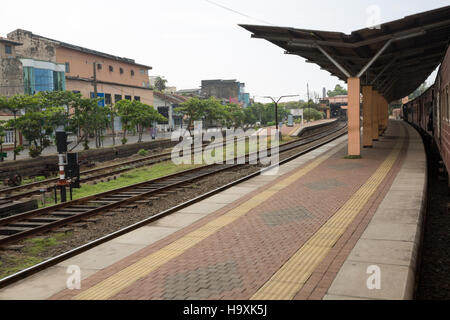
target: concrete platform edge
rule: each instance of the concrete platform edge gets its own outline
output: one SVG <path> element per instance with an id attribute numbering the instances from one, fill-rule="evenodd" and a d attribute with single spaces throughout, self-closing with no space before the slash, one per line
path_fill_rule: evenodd
<path id="1" fill-rule="evenodd" d="M 414 298 L 416 283 L 416 272 L 419 259 L 419 250 L 423 232 L 422 227 L 426 211 L 427 193 L 427 160 L 424 146 L 421 136 L 412 126 L 406 124 L 409 135 L 409 144 L 407 154 L 402 166 L 387 195 L 380 205 L 364 233 L 346 260 L 325 296 L 323 300 L 337 300 L 358 299 L 369 300 L 373 299 L 388 300 L 410 300 Z M 368 283 L 372 274 L 368 268 L 372 265 L 380 268 L 381 289 L 368 289 Z M 404 176 L 414 175 L 414 183 L 405 183 Z M 411 208 L 410 201 L 418 205 Z"/>

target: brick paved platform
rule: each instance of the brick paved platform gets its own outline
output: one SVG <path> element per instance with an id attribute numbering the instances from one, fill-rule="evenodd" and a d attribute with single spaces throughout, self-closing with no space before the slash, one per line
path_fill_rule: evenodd
<path id="1" fill-rule="evenodd" d="M 411 173 L 416 182 L 424 182 L 420 173 L 425 173 L 423 146 L 415 131 L 402 122 L 391 121 L 388 131 L 375 144 L 373 149 L 363 149 L 362 159 L 346 160 L 346 136 L 282 166 L 275 175 L 257 177 L 131 233 L 111 241 L 0 291 L 0 299 L 28 298 L 41 299 L 155 299 L 332 299 L 362 298 L 399 299 L 411 297 L 411 273 L 416 256 L 420 229 L 421 204 L 425 184 L 402 188 Z M 367 276 L 361 266 L 379 265 L 382 270 L 381 289 L 372 294 L 367 287 Z M 82 271 L 81 290 L 65 290 L 67 276 L 65 271 L 68 265 L 79 265 Z M 409 201 L 411 192 L 415 192 L 421 188 L 422 194 L 414 196 L 414 202 Z M 419 159 L 420 165 L 416 166 L 413 158 Z"/>

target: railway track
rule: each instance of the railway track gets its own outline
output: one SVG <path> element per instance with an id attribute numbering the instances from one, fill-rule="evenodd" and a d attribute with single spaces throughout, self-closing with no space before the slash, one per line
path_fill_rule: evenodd
<path id="1" fill-rule="evenodd" d="M 134 194 L 129 193 L 127 198 L 116 198 L 114 202 L 104 204 L 103 206 L 88 208 L 86 202 L 92 201 L 93 198 L 99 199 L 109 195 L 117 195 L 123 191 L 122 189 L 78 200 L 74 202 L 33 211 L 0 220 L 0 229 L 16 223 L 37 220 L 41 217 L 44 222 L 46 216 L 56 219 L 48 222 L 53 224 L 42 225 L 5 236 L 0 236 L 0 247 L 6 245 L 30 235 L 44 232 L 69 223 L 78 221 L 92 215 L 105 211 L 117 209 L 125 209 L 134 203 L 133 208 L 141 201 L 153 201 L 160 196 L 188 187 L 193 181 L 243 165 L 212 165 L 183 172 L 183 176 L 179 174 L 157 179 L 139 185 L 129 186 L 133 188 L 142 188 Z M 301 141 L 280 146 L 280 154 L 285 155 L 284 159 L 263 169 L 247 175 L 194 198 L 163 211 L 138 222 L 111 233 L 85 244 L 4 278 L 0 280 L 0 288 L 18 281 L 104 243 L 148 224 L 216 194 L 233 186 L 259 175 L 264 171 L 288 162 L 300 156 L 318 148 L 346 134 L 347 130 L 347 125 L 340 125 L 337 129 L 330 130 Z M 66 217 L 51 216 L 61 210 L 68 212 Z M 90 209 L 81 213 L 80 209 Z M 85 204 L 79 205 L 80 201 Z"/>
<path id="2" fill-rule="evenodd" d="M 120 163 L 107 166 L 84 171 L 80 173 L 80 184 L 103 179 L 107 177 L 118 175 L 137 168 L 151 165 L 170 160 L 171 158 L 171 151 L 154 155 L 122 162 Z M 44 180 L 9 188 L 0 189 L 0 200 L 5 202 L 17 200 L 41 194 L 43 189 L 46 192 L 50 191 L 50 186 L 54 186 L 59 178 L 52 178 Z M 203 149 L 210 144 L 201 145 Z M 192 152 L 196 152 L 196 149 L 192 148 Z M 223 142 L 212 143 L 216 145 Z"/>
<path id="3" fill-rule="evenodd" d="M 122 210 L 142 204 L 150 204 L 158 199 L 183 190 L 183 188 L 188 188 L 193 182 L 220 172 L 231 170 L 249 164 L 240 164 L 236 156 L 233 165 L 215 164 L 203 166 L 149 181 L 128 186 L 94 195 L 68 202 L 15 215 L 0 219 L 0 247 L 20 240 L 30 236 L 54 229 L 79 221 L 88 219 L 94 215 L 114 210 Z M 306 139 L 290 142 L 280 146 L 280 154 L 299 148 L 326 141 L 345 130 L 345 126 L 342 125 L 336 129 L 317 134 Z M 245 163 L 247 163 L 248 157 L 255 155 L 245 155 Z"/>

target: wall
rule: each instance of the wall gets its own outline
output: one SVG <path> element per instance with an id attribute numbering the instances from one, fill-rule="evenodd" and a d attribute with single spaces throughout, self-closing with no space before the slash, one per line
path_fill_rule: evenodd
<path id="1" fill-rule="evenodd" d="M 22 64 L 20 60 L 16 58 L 5 58 L 7 59 L 0 58 L 0 95 L 9 97 L 18 94 L 24 94 L 23 69 Z"/>
<path id="2" fill-rule="evenodd" d="M 148 69 L 137 65 L 115 60 L 100 56 L 83 52 L 59 46 L 56 51 L 56 58 L 58 63 L 70 63 L 70 72 L 66 73 L 66 76 L 71 77 L 77 77 L 89 79 L 93 76 L 93 64 L 95 62 L 102 65 L 101 71 L 97 67 L 96 74 L 98 80 L 123 84 L 141 87 L 149 87 Z M 109 66 L 113 66 L 113 72 L 109 71 Z M 120 74 L 120 68 L 123 68 L 123 74 Z M 134 70 L 134 76 L 131 76 L 131 70 Z M 144 75 L 139 71 L 144 70 Z"/>
<path id="3" fill-rule="evenodd" d="M 24 45 L 16 47 L 16 52 L 18 57 L 32 58 L 38 60 L 56 62 L 56 42 L 38 37 L 32 34 L 32 32 L 19 29 L 8 34 L 8 38 L 19 42 Z"/>
<path id="4" fill-rule="evenodd" d="M 211 81 L 205 80 L 207 81 L 202 81 L 202 92 L 209 97 L 213 96 L 217 98 L 223 99 L 238 98 L 239 92 L 239 84 L 236 82 L 215 80 Z"/>
<path id="5" fill-rule="evenodd" d="M 122 100 L 127 95 L 131 96 L 133 100 L 135 96 L 139 96 L 142 103 L 147 104 L 153 106 L 153 91 L 149 89 L 129 87 L 119 85 L 115 85 L 98 83 L 97 86 L 97 92 L 100 93 L 111 94 L 112 99 L 112 103 L 114 103 L 114 95 L 117 94 L 122 95 Z M 87 81 L 80 80 L 66 79 L 66 89 L 69 91 L 79 91 L 85 97 L 90 97 L 90 93 L 95 91 L 94 90 L 92 83 Z"/>
<path id="6" fill-rule="evenodd" d="M 127 157 L 135 154 L 141 149 L 145 149 L 154 152 L 161 151 L 161 149 L 169 148 L 175 146 L 179 141 L 173 142 L 167 139 L 168 140 L 159 140 L 119 146 L 88 150 L 79 152 L 79 161 L 82 162 L 91 161 L 100 162 L 114 160 L 112 159 Z M 34 176 L 43 176 L 51 173 L 55 174 L 58 170 L 58 159 L 56 154 L 52 156 L 46 156 L 33 159 L 29 159 L 14 161 L 9 161 L 0 163 L 0 179 L 5 179 L 10 177 L 10 175 L 17 173 L 23 177 Z"/>

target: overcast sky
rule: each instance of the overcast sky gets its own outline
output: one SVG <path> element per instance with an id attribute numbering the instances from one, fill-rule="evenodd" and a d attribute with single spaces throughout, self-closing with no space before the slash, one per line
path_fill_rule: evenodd
<path id="1" fill-rule="evenodd" d="M 25 29 L 37 34 L 108 53 L 134 59 L 139 63 L 153 66 L 150 75 L 160 75 L 169 80 L 168 85 L 183 89 L 200 87 L 201 79 L 235 79 L 246 83 L 246 91 L 262 102 L 261 96 L 270 95 L 300 94 L 302 98 L 306 98 L 306 87 L 308 82 L 311 91 L 322 92 L 322 88 L 332 89 L 338 83 L 344 84 L 327 72 L 297 56 L 285 55 L 282 49 L 264 40 L 251 39 L 249 32 L 237 26 L 237 24 L 264 24 L 322 30 L 349 32 L 367 27 L 370 16 L 367 11 L 370 6 L 378 6 L 382 23 L 401 18 L 405 16 L 449 5 L 449 0 L 340 0 L 186 0 L 127 0 L 27 1 L 2 1 L 0 13 L 1 28 L 0 37 L 18 28 Z M 231 11 L 210 2 L 215 3 L 240 13 Z"/>

